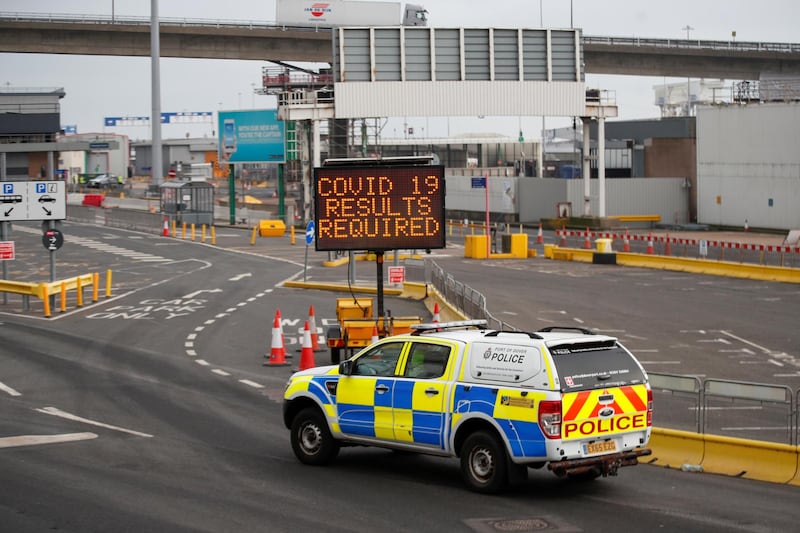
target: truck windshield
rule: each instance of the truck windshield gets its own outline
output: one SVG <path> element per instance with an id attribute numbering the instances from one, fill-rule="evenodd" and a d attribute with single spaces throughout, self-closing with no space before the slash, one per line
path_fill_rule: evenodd
<path id="1" fill-rule="evenodd" d="M 627 351 L 613 341 L 561 344 L 549 346 L 549 350 L 552 355 L 561 384 L 561 390 L 565 392 L 631 385 L 646 383 L 646 378 L 642 369 Z"/>

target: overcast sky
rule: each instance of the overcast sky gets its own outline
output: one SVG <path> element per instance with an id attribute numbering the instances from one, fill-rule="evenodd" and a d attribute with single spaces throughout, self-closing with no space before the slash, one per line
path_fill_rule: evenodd
<path id="1" fill-rule="evenodd" d="M 800 42 L 800 2 L 796 0 L 672 0 L 655 2 L 646 0 L 414 0 L 429 10 L 429 25 L 437 27 L 569 28 L 571 23 L 589 36 L 686 38 L 688 24 L 690 38 L 730 41 L 735 30 L 737 41 Z M 152 136 L 148 127 L 124 127 L 104 131 L 103 116 L 150 116 L 150 58 L 28 54 L 0 54 L 0 84 L 15 87 L 63 87 L 67 95 L 61 101 L 62 125 L 76 124 L 79 132 L 115 131 L 139 140 Z M 161 106 L 163 112 L 204 111 L 276 107 L 273 97 L 254 95 L 252 89 L 260 83 L 261 69 L 267 62 L 182 59 L 161 58 Z M 275 0 L 159 0 L 161 18 L 275 21 Z M 469 133 L 491 133 L 516 137 L 521 126 L 527 138 L 538 138 L 542 123 L 541 117 L 511 117 L 433 119 L 408 117 L 408 125 L 414 127 L 415 136 L 441 137 Z M 150 0 L 1 0 L 0 11 L 7 13 L 57 13 L 125 16 L 150 17 Z M 615 91 L 621 119 L 654 118 L 660 114 L 654 103 L 653 85 L 680 81 L 672 78 L 587 75 L 586 86 Z M 213 135 L 214 125 L 165 125 L 161 133 L 164 138 Z M 391 120 L 383 132 L 384 137 L 402 137 L 403 117 Z M 547 128 L 563 125 L 563 118 L 547 120 Z"/>

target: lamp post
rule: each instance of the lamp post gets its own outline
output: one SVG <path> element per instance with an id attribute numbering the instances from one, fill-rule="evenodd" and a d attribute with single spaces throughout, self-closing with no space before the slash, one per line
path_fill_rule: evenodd
<path id="1" fill-rule="evenodd" d="M 691 94 L 690 77 L 687 77 L 687 94 L 686 113 L 686 117 L 691 116 Z M 690 38 L 690 31 L 694 30 L 694 28 L 687 24 L 684 28 L 681 28 L 686 31 L 686 36 L 687 42 Z"/>

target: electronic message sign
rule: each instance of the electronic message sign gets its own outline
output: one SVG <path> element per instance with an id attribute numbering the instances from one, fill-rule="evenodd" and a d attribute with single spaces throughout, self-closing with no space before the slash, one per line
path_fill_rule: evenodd
<path id="1" fill-rule="evenodd" d="M 316 251 L 349 250 L 380 251 L 398 249 L 433 249 L 445 247 L 445 189 L 444 166 L 365 166 L 361 167 L 323 167 L 315 169 Z"/>

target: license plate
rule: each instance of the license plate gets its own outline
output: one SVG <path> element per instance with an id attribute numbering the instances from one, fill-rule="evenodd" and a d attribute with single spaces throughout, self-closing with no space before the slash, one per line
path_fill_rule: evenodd
<path id="1" fill-rule="evenodd" d="M 594 454 L 608 452 L 612 452 L 616 451 L 616 443 L 613 441 L 602 441 L 593 443 L 585 444 L 584 447 L 585 454 L 589 455 Z"/>

